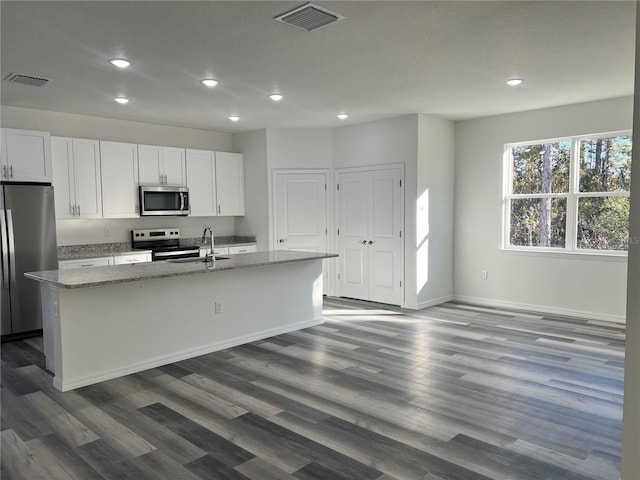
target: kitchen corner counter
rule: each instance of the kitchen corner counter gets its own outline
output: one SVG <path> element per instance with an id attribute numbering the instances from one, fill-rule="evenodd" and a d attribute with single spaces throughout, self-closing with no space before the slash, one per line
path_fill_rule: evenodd
<path id="1" fill-rule="evenodd" d="M 265 251 L 225 256 L 225 260 L 217 260 L 213 265 L 202 262 L 184 263 L 176 263 L 164 261 L 97 267 L 82 269 L 58 270 L 25 273 L 25 277 L 37 281 L 66 289 L 82 288 L 178 276 L 198 274 L 211 274 L 217 272 L 245 268 L 280 264 L 310 260 L 320 260 L 328 258 L 337 257 L 337 254 L 290 251 Z"/>
<path id="2" fill-rule="evenodd" d="M 321 324 L 323 320 L 322 309 L 323 260 L 338 256 L 330 253 L 311 253 L 292 251 L 269 251 L 231 255 L 226 260 L 217 260 L 213 268 L 205 263 L 176 263 L 165 261 L 58 271 L 30 272 L 24 276 L 40 282 L 43 310 L 43 342 L 47 369 L 54 373 L 53 384 L 56 389 L 65 391 L 268 337 Z"/>

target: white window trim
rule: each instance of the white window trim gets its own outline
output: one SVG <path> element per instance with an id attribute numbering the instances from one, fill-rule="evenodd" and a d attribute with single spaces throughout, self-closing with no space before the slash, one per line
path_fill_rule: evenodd
<path id="1" fill-rule="evenodd" d="M 510 143 L 504 145 L 502 175 L 503 183 L 502 206 L 502 251 L 506 253 L 563 256 L 567 258 L 575 258 L 581 256 L 585 256 L 593 258 L 602 257 L 606 259 L 613 258 L 627 258 L 627 251 L 587 249 L 577 248 L 577 208 L 579 199 L 589 197 L 630 197 L 630 191 L 622 192 L 579 192 L 579 179 L 580 175 L 579 162 L 579 145 L 581 140 L 619 136 L 632 136 L 632 130 L 621 130 L 601 133 Z M 513 194 L 511 148 L 519 146 L 562 142 L 571 141 L 571 147 L 569 173 L 569 192 L 556 194 Z M 565 247 L 534 247 L 510 245 L 510 199 L 519 198 L 566 198 L 567 203 L 565 241 Z"/>

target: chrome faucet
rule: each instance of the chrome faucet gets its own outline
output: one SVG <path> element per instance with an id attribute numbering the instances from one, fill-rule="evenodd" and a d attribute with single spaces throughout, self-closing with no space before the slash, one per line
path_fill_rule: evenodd
<path id="1" fill-rule="evenodd" d="M 214 236 L 211 227 L 205 226 L 202 236 L 202 242 L 205 247 L 206 245 L 207 233 L 210 239 L 210 243 L 205 256 L 205 262 L 211 262 L 211 261 L 215 262 L 214 247 Z"/>

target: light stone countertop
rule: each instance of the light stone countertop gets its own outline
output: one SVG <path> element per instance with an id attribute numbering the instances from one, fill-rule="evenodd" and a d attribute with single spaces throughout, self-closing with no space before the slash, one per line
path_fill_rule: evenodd
<path id="1" fill-rule="evenodd" d="M 179 262 L 161 261 L 78 269 L 56 270 L 24 273 L 26 278 L 68 289 L 91 287 L 120 283 L 141 281 L 151 279 L 197 274 L 211 274 L 221 271 L 310 260 L 319 260 L 339 256 L 332 253 L 323 253 L 288 251 L 265 251 L 259 252 L 229 255 L 223 260 L 217 260 L 214 265 L 197 262 Z"/>

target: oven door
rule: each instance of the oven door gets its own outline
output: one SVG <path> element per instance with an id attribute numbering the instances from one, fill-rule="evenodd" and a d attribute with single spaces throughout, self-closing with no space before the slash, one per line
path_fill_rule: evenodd
<path id="1" fill-rule="evenodd" d="M 199 249 L 185 248 L 187 249 L 178 249 L 155 251 L 152 252 L 152 261 L 160 261 L 174 259 L 199 257 Z"/>
<path id="2" fill-rule="evenodd" d="M 139 186 L 140 204 L 140 216 L 185 216 L 190 213 L 189 196 L 188 188 L 184 187 L 167 187 L 161 186 L 157 187 Z"/>

